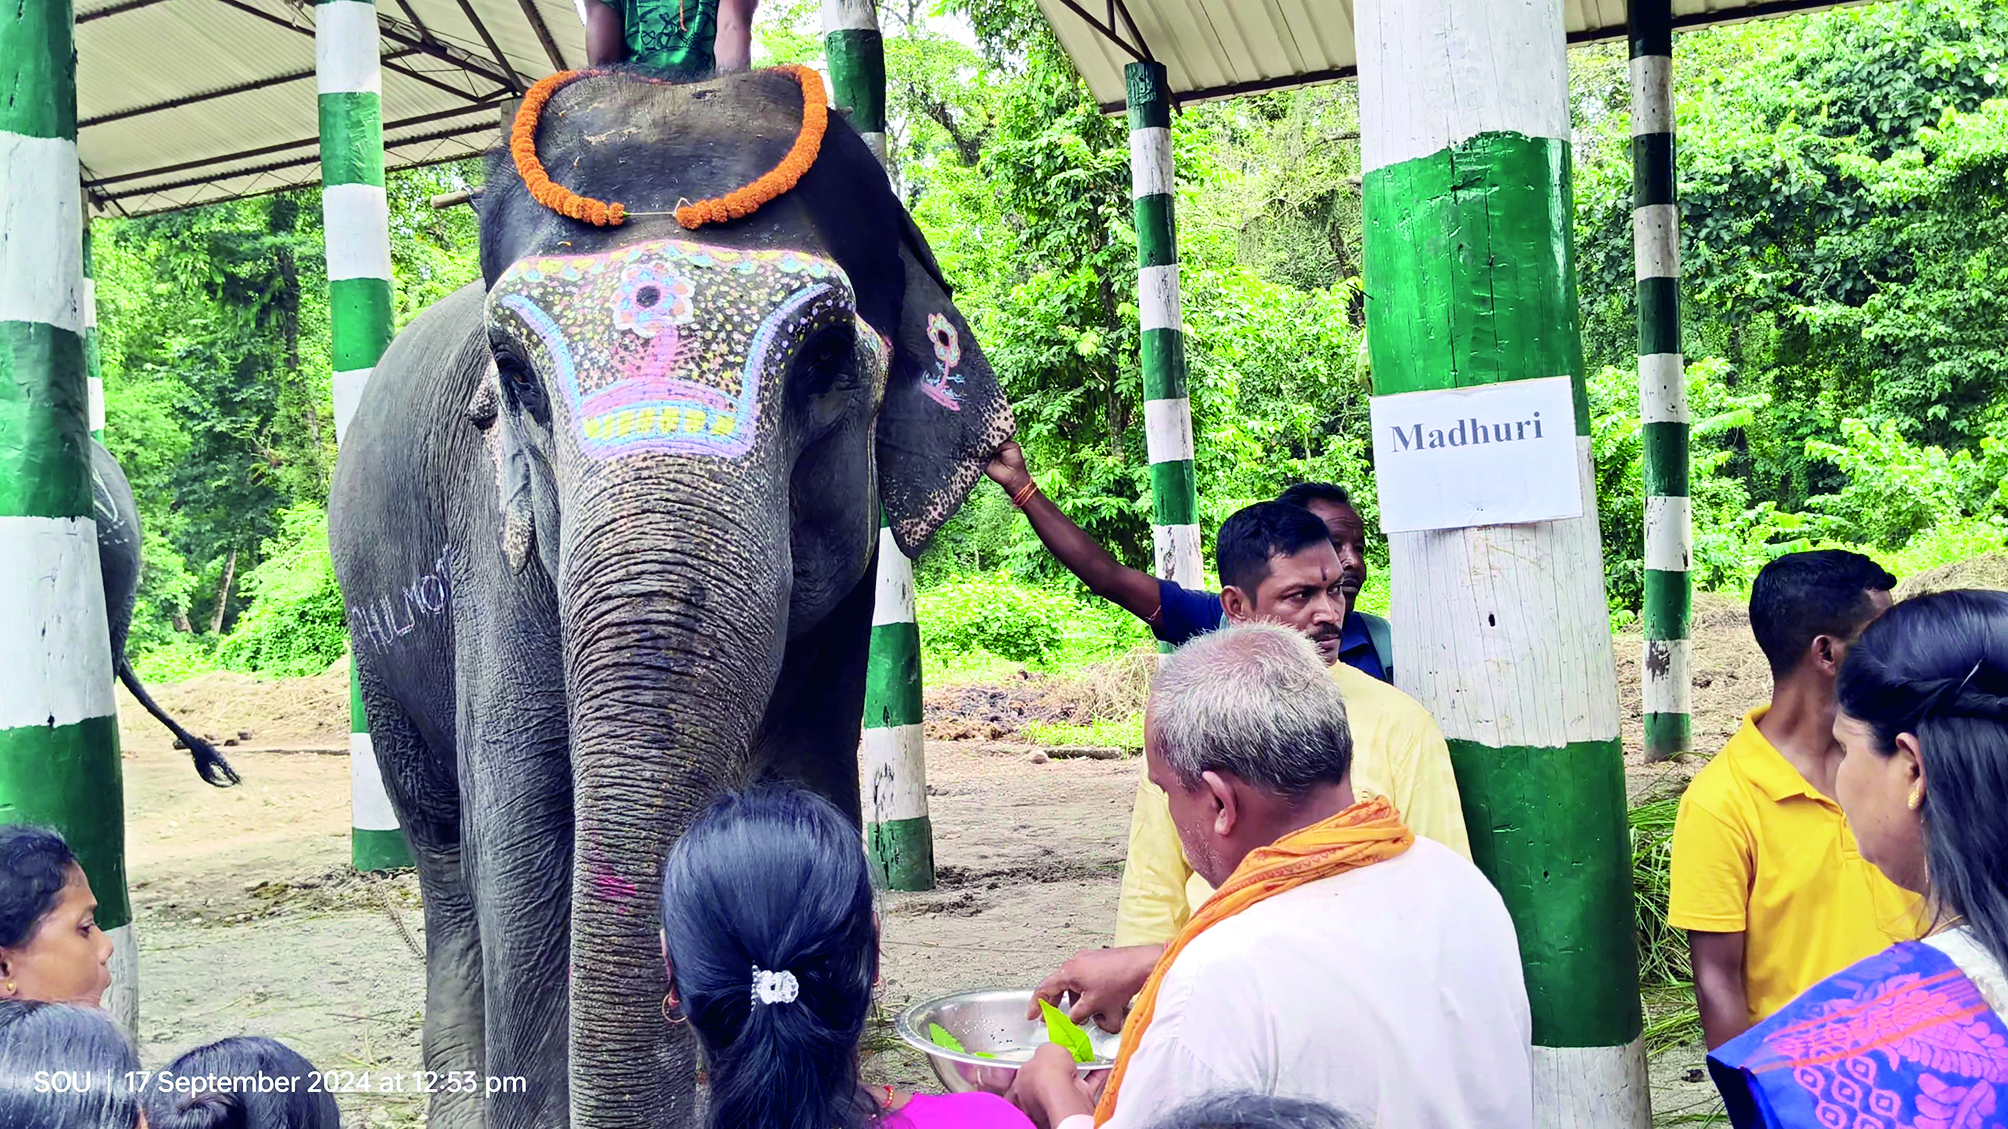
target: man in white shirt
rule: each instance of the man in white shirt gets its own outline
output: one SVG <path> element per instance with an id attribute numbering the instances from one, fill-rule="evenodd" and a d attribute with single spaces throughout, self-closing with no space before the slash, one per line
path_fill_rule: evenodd
<path id="1" fill-rule="evenodd" d="M 1089 1124 L 1141 1129 L 1184 1101 L 1224 1089 L 1305 1097 L 1348 1111 L 1370 1125 L 1418 1129 L 1531 1129 L 1531 1022 L 1513 927 L 1502 900 L 1472 864 L 1441 844 L 1414 836 L 1384 799 L 1355 800 L 1350 781 L 1351 742 L 1342 695 L 1307 641 L 1283 627 L 1235 626 L 1188 643 L 1159 670 L 1145 718 L 1149 778 L 1166 792 L 1187 860 L 1218 891 L 1170 943 L 1080 953 L 1039 987 L 1039 997 L 1056 1002 L 1071 994 L 1076 1019 L 1096 1014 L 1109 1029 L 1126 1020 L 1122 1052 L 1099 1100 L 1061 1047 L 1043 1047 L 1019 1072 L 1010 1097 L 1036 1122 L 1051 1129 L 1084 1129 Z"/>

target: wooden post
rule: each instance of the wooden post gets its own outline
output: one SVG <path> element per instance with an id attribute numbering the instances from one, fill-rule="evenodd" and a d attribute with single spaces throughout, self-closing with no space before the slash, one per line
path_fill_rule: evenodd
<path id="1" fill-rule="evenodd" d="M 1151 474 L 1156 575 L 1187 587 L 1198 587 L 1202 573 L 1194 467 L 1194 446 L 1189 407 L 1175 219 L 1175 193 L 1169 125 L 1171 105 L 1165 68 L 1155 62 L 1132 62 L 1125 67 L 1135 227 L 1139 246 L 1138 293 L 1147 453 Z"/>
<path id="2" fill-rule="evenodd" d="M 84 321 L 84 343 L 88 396 L 88 426 L 93 438 L 102 444 L 104 437 L 106 412 L 95 288 L 90 221 L 87 202 L 82 217 L 82 309 Z"/>
<path id="3" fill-rule="evenodd" d="M 1569 103 L 1562 0 L 1360 0 L 1358 22 L 1368 329 L 1377 394 L 1390 394 L 1568 375 L 1574 384 L 1583 516 L 1561 521 L 1396 534 L 1390 537 L 1398 679 L 1440 722 L 1451 748 L 1475 859 L 1501 893 L 1516 924 L 1533 1019 L 1535 1124 L 1546 1129 L 1643 1129 L 1651 1123 L 1644 1063 L 1617 695 L 1595 502 L 1573 262 Z"/>
<path id="4" fill-rule="evenodd" d="M 335 428 L 338 446 L 375 365 L 392 337 L 392 277 L 384 180 L 378 27 L 374 0 L 319 0 L 315 6 L 323 212 L 330 293 Z M 412 865 L 409 851 L 383 785 L 360 696 L 357 672 L 351 661 L 351 733 L 352 863 L 360 872 Z"/>
<path id="5" fill-rule="evenodd" d="M 91 418 L 86 356 L 87 330 L 72 4 L 67 0 L 20 0 L 0 12 L 0 144 L 0 823 L 48 824 L 63 833 L 80 862 L 99 904 L 95 919 L 113 943 L 106 1008 L 132 1034 L 137 1020 L 137 956 L 124 862 L 123 794 L 107 619 L 99 560 L 89 449 Z"/>
<path id="6" fill-rule="evenodd" d="M 867 672 L 861 786 L 868 854 L 886 889 L 906 891 L 930 891 L 935 885 L 932 831 L 926 796 L 920 644 L 911 561 L 902 553 L 881 514 L 876 589 Z M 872 0 L 822 0 L 826 56 L 837 107 L 846 114 L 890 175 L 891 168 L 885 128 L 885 75 L 883 41 Z"/>
<path id="7" fill-rule="evenodd" d="M 1650 760 L 1666 760 L 1687 752 L 1691 747 L 1690 578 L 1692 539 L 1689 491 L 1689 423 L 1679 322 L 1679 223 L 1675 193 L 1670 0 L 1632 0 L 1629 7 L 1634 175 L 1633 222 L 1638 330 L 1638 357 L 1646 499 L 1644 540 L 1645 580 L 1643 606 L 1645 649 L 1642 665 L 1645 749 Z"/>

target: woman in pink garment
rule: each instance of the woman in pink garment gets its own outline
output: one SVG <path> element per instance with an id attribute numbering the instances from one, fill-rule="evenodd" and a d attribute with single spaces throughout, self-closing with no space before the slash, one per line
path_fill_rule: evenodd
<path id="1" fill-rule="evenodd" d="M 860 1080 L 858 1048 L 878 976 L 878 928 L 870 877 L 857 828 L 824 799 L 791 787 L 766 787 L 723 797 L 706 810 L 672 849 L 665 866 L 662 896 L 663 945 L 671 991 L 662 1004 L 667 1021 L 690 1024 L 702 1042 L 709 1069 L 709 1129 L 1028 1129 L 1032 1124 L 1006 1100 L 991 1094 L 910 1095 L 888 1087 L 867 1088 Z"/>

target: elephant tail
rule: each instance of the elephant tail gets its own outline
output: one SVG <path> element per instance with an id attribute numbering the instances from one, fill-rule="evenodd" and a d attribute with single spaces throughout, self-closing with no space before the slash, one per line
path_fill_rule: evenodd
<path id="1" fill-rule="evenodd" d="M 117 673 L 120 680 L 142 707 L 167 729 L 190 751 L 196 771 L 205 782 L 218 787 L 227 787 L 241 782 L 239 775 L 220 752 L 209 742 L 191 733 L 157 705 L 133 671 L 127 659 L 121 654 L 118 661 Z"/>

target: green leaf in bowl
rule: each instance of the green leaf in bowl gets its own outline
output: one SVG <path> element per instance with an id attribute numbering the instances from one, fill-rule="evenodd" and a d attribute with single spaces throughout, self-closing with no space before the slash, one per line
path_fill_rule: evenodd
<path id="1" fill-rule="evenodd" d="M 1068 1050 L 1077 1063 L 1087 1063 L 1095 1061 L 1097 1057 L 1087 1032 L 1051 1003 L 1041 999 L 1040 1005 L 1050 1040 Z"/>
<path id="2" fill-rule="evenodd" d="M 971 1054 L 980 1058 L 995 1059 L 996 1055 L 985 1052 L 971 1052 L 965 1049 L 953 1035 L 937 1023 L 929 1023 L 929 1039 L 935 1045 L 957 1053 Z"/>

